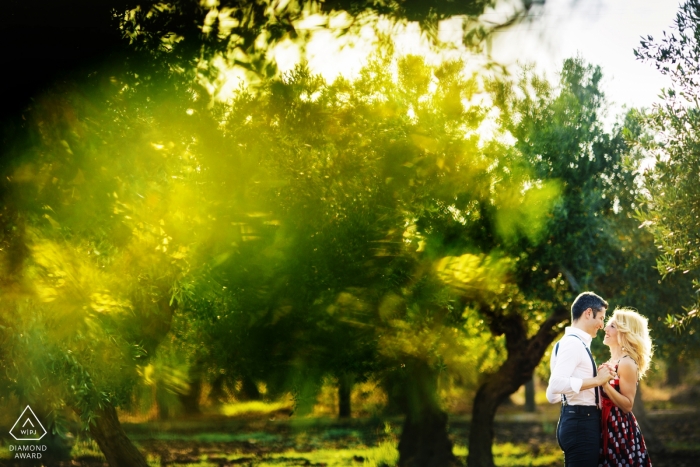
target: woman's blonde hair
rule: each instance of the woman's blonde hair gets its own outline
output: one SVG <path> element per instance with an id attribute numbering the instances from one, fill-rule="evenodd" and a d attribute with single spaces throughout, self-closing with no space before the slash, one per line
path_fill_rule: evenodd
<path id="1" fill-rule="evenodd" d="M 609 321 L 615 321 L 618 334 L 618 341 L 624 353 L 630 356 L 637 364 L 639 372 L 639 380 L 643 377 L 649 367 L 653 353 L 653 349 L 648 327 L 648 319 L 638 313 L 635 309 L 624 307 L 615 310 Z"/>

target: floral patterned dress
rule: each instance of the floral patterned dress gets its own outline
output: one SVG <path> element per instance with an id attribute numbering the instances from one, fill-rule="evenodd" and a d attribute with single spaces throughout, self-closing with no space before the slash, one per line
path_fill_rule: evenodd
<path id="1" fill-rule="evenodd" d="M 599 467 L 651 467 L 651 461 L 640 429 L 632 412 L 626 414 L 618 407 L 614 405 L 612 400 L 601 390 L 602 415 L 601 420 L 601 445 L 599 461 Z M 611 385 L 616 391 L 620 392 L 619 379 L 614 379 Z M 618 364 L 615 368 L 616 372 Z"/>

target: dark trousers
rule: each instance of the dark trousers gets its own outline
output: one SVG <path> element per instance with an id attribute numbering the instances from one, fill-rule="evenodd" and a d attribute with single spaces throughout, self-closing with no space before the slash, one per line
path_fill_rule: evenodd
<path id="1" fill-rule="evenodd" d="M 557 440 L 565 455 L 565 467 L 597 467 L 599 455 L 601 430 L 600 423 L 600 412 L 596 407 L 582 406 L 562 406 L 559 422 L 557 428 Z"/>

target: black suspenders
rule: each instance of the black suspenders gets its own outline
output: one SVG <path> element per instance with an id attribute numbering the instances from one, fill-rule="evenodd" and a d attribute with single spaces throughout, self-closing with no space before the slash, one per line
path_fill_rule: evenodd
<path id="1" fill-rule="evenodd" d="M 593 370 L 593 376 L 596 377 L 597 375 L 597 368 L 594 359 L 590 350 L 581 339 L 580 337 L 574 334 L 567 334 L 565 337 L 569 336 L 576 337 L 584 346 L 588 354 L 592 364 Z M 595 402 L 597 408 L 599 405 L 599 398 L 598 387 L 594 387 L 595 397 Z M 564 405 L 568 405 L 566 398 L 566 396 L 562 393 L 562 400 Z M 554 354 L 557 355 L 559 346 L 559 341 L 555 347 Z"/>

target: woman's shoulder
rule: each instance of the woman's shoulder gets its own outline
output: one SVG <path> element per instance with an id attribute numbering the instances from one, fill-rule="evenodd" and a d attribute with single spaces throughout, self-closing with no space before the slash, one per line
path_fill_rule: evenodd
<path id="1" fill-rule="evenodd" d="M 618 361 L 618 365 L 621 366 L 630 366 L 635 368 L 639 365 L 637 363 L 631 356 L 627 355 L 623 355 L 623 357 Z"/>
<path id="2" fill-rule="evenodd" d="M 618 373 L 623 374 L 627 374 L 634 375 L 635 379 L 638 371 L 638 366 L 634 359 L 626 355 L 618 361 Z"/>

